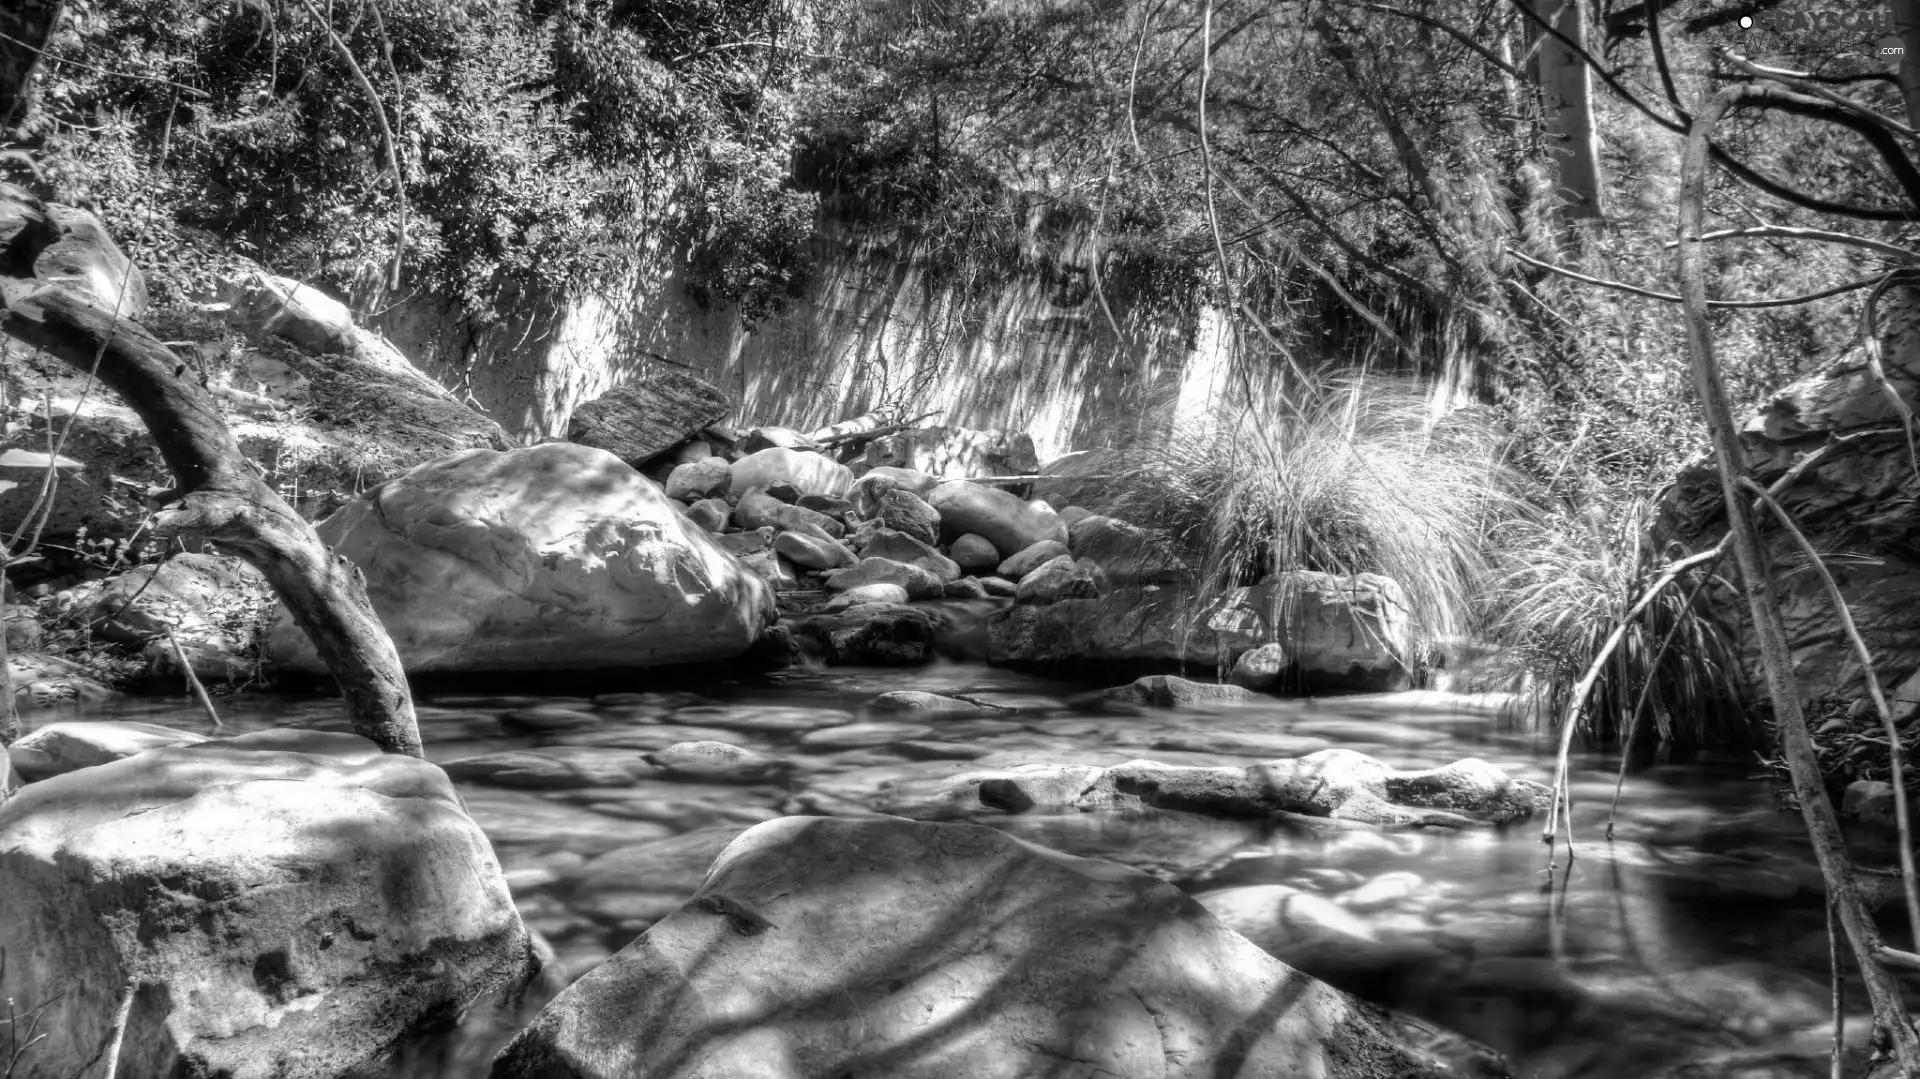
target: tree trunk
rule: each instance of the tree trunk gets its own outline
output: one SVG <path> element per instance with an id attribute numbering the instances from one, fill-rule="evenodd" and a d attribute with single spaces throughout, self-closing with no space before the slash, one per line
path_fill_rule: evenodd
<path id="1" fill-rule="evenodd" d="M 1709 140 L 1716 122 L 1745 98 L 1765 94 L 1748 83 L 1721 89 L 1696 116 L 1688 135 L 1682 169 L 1678 241 L 1678 269 L 1693 377 L 1713 443 L 1733 547 L 1757 637 L 1783 755 L 1833 905 L 1862 974 L 1879 1030 L 1889 1041 L 1902 1075 L 1920 1076 L 1920 1038 L 1905 1007 L 1898 984 L 1876 954 L 1882 946 L 1878 930 L 1858 891 L 1832 804 L 1827 797 L 1791 663 L 1790 651 L 1765 558 L 1740 481 L 1743 462 L 1727 393 L 1714 356 L 1701 252 Z"/>
<path id="2" fill-rule="evenodd" d="M 1564 217 L 1601 219 L 1605 214 L 1597 132 L 1593 117 L 1591 69 L 1574 49 L 1547 35 L 1535 25 L 1531 44 L 1538 44 L 1534 69 L 1542 94 L 1552 153 L 1559 166 L 1560 189 L 1565 202 L 1561 209 Z M 1559 12 L 1555 28 L 1577 46 L 1586 47 L 1586 6 L 1576 0 L 1531 0 L 1541 20 L 1551 20 Z M 1649 10 L 1649 20 L 1659 18 L 1657 6 Z"/>
<path id="3" fill-rule="evenodd" d="M 163 496 L 156 533 L 194 533 L 259 568 L 341 686 L 354 729 L 390 752 L 420 756 L 422 749 L 409 689 L 395 648 L 368 601 L 359 569 L 330 551 L 307 522 L 272 489 L 244 457 L 210 395 L 191 375 L 187 366 L 139 324 L 122 318 L 81 289 L 35 277 L 32 268 L 39 251 L 61 238 L 61 230 L 40 205 L 17 188 L 0 188 L 0 329 L 84 372 L 91 371 L 139 414 L 178 484 Z"/>
<path id="4" fill-rule="evenodd" d="M 1904 47 L 1897 73 L 1905 104 L 1908 126 L 1920 126 L 1920 0 L 1889 0 L 1888 5 L 1894 32 L 1900 39 Z"/>

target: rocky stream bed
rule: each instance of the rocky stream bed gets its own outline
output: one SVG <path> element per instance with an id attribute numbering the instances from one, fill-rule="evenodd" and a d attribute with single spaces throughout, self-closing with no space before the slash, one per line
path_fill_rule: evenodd
<path id="1" fill-rule="evenodd" d="M 419 713 L 428 748 L 493 846 L 520 914 L 554 949 L 546 974 L 515 1008 L 477 1010 L 455 1035 L 410 1046 L 391 1074 L 411 1078 L 484 1075 L 489 1060 L 560 988 L 598 966 L 692 898 L 720 850 L 751 826 L 787 815 L 972 821 L 1058 851 L 1121 863 L 1172 883 L 1263 950 L 1346 991 L 1428 1022 L 1506 1054 L 1514 1075 L 1546 1079 L 1705 1076 L 1750 1078 L 1824 1075 L 1827 999 L 1821 881 L 1792 815 L 1779 812 L 1747 761 L 1704 759 L 1652 768 L 1627 780 L 1614 841 L 1602 841 L 1614 763 L 1601 757 L 1579 761 L 1573 790 L 1578 857 L 1549 876 L 1536 822 L 1455 827 L 1442 820 L 1377 823 L 1285 812 L 1191 811 L 1087 793 L 1125 787 L 1128 761 L 1235 770 L 1282 759 L 1348 760 L 1336 750 L 1367 754 L 1404 773 L 1478 757 L 1525 781 L 1548 778 L 1551 749 L 1498 715 L 1495 699 L 1420 691 L 1340 698 L 1260 699 L 1170 710 L 1103 697 L 1101 688 L 969 664 L 944 663 L 921 669 L 813 668 L 589 696 L 441 694 L 424 698 Z M 290 725 L 344 729 L 334 700 L 254 695 L 227 699 L 226 720 L 240 731 Z M 180 702 L 144 699 L 38 714 L 33 724 L 116 718 L 204 734 L 205 720 Z M 968 711 L 930 711 L 928 693 L 962 697 Z M 1473 1052 L 1455 1047 L 1456 1067 L 1471 1068 Z"/>

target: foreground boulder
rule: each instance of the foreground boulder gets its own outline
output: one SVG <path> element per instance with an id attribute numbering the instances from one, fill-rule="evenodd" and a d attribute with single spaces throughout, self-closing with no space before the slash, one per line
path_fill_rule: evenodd
<path id="1" fill-rule="evenodd" d="M 123 1076 L 221 1075 L 244 1079 L 364 1075 L 400 1042 L 452 1019 L 476 999 L 517 988 L 529 972 L 529 942 L 486 838 L 463 810 L 444 772 L 418 759 L 381 754 L 366 740 L 335 735 L 336 753 L 281 752 L 279 731 L 153 752 L 27 786 L 0 809 L 0 996 L 38 1011 L 38 1041 L 14 1064 L 13 1079 L 56 1079 L 96 1074 L 125 993 L 134 993 L 116 1071 Z"/>
<path id="2" fill-rule="evenodd" d="M 473 670 L 575 670 L 651 666 L 731 659 L 748 650 L 774 616 L 771 594 L 763 581 L 677 512 L 655 485 L 607 452 L 566 443 L 551 443 L 502 453 L 475 450 L 424 465 L 351 503 L 317 526 L 321 537 L 366 574 L 368 594 L 410 672 Z M 282 608 L 271 631 L 271 652 L 283 667 L 314 672 L 323 670 L 309 643 Z"/>
<path id="3" fill-rule="evenodd" d="M 608 451 L 634 467 L 686 439 L 725 416 L 732 406 L 716 387 L 679 369 L 662 366 L 645 378 L 620 387 L 574 409 L 566 435 L 571 442 Z"/>
<path id="4" fill-rule="evenodd" d="M 790 817 L 755 826 L 723 850 L 694 899 L 558 996 L 497 1059 L 494 1079 L 625 1079 L 749 1075 L 771 1079 L 825 1076 L 1313 1076 L 1335 1079 L 1439 1076 L 1443 1069 L 1396 1039 L 1385 1014 L 1288 967 L 1224 927 L 1173 886 L 1119 865 L 1058 854 L 978 826 Z"/>

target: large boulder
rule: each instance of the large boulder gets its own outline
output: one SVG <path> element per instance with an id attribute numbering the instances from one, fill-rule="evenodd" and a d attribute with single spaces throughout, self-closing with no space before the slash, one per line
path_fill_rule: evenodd
<path id="1" fill-rule="evenodd" d="M 13 1079 L 60 1079 L 101 1073 L 101 1053 L 130 994 L 116 1072 L 128 1076 L 222 1075 L 240 1079 L 315 1079 L 373 1072 L 397 1045 L 449 1021 L 477 999 L 518 989 L 529 973 L 530 944 L 487 839 L 465 812 L 444 773 L 421 759 L 382 754 L 364 739 L 334 754 L 280 751 L 279 731 L 156 751 L 26 786 L 0 809 L 0 996 L 14 1001 L 17 1015 L 35 1008 L 37 1041 L 13 1064 Z"/>
<path id="2" fill-rule="evenodd" d="M 1418 1079 L 1443 1073 L 1437 1065 L 1396 1039 L 1384 1014 L 1282 964 L 1224 927 L 1175 887 L 1132 869 L 1045 850 L 980 826 L 789 817 L 751 828 L 723 851 L 691 901 L 558 996 L 499 1057 L 494 1079 L 623 1079 L 750 1075 L 774 1079 L 851 1075 L 914 1077 L 1084 1075 L 1191 1077 L 1246 1076 Z"/>
<path id="3" fill-rule="evenodd" d="M 232 556 L 191 552 L 177 554 L 158 564 L 138 567 L 111 579 L 93 595 L 85 615 L 94 633 L 108 640 L 126 644 L 140 644 L 171 631 L 183 643 L 221 641 L 230 635 L 227 630 L 235 615 L 259 609 L 269 587 L 255 568 Z M 228 642 L 239 648 L 244 641 Z"/>
<path id="4" fill-rule="evenodd" d="M 1045 500 L 1055 506 L 1104 508 L 1115 499 L 1120 487 L 1117 481 L 1127 469 L 1121 453 L 1110 448 L 1070 452 L 1046 463 L 1031 486 L 1031 497 Z"/>
<path id="5" fill-rule="evenodd" d="M 1291 664 L 1280 684 L 1308 692 L 1397 690 L 1409 687 L 1412 627 L 1409 606 L 1401 586 L 1383 575 L 1363 573 L 1345 577 L 1313 571 L 1290 571 L 1273 576 L 1256 586 L 1233 590 L 1210 609 L 1207 624 L 1227 642 L 1281 643 Z M 1231 647 L 1235 655 L 1249 649 Z"/>
<path id="6" fill-rule="evenodd" d="M 731 465 L 730 494 L 738 496 L 753 488 L 767 488 L 779 483 L 791 484 L 800 495 L 842 495 L 851 488 L 854 478 L 847 467 L 820 453 L 771 446 L 746 456 Z"/>
<path id="7" fill-rule="evenodd" d="M 574 409 L 566 434 L 570 441 L 610 452 L 634 467 L 685 440 L 725 416 L 732 408 L 725 396 L 714 386 L 684 371 L 662 365 L 646 377 L 613 390 Z"/>
<path id="8" fill-rule="evenodd" d="M 746 651 L 775 616 L 770 590 L 707 534 L 677 513 L 656 486 L 606 451 L 565 443 L 551 443 L 503 453 L 472 451 L 421 466 L 343 508 L 318 526 L 322 538 L 366 575 L 367 592 L 409 671 L 602 669 L 643 667 L 731 659 Z M 282 609 L 271 630 L 271 651 L 282 667 L 317 672 L 323 669 L 310 644 Z"/>
<path id="9" fill-rule="evenodd" d="M 1169 583 L 1189 580 L 1192 574 L 1161 534 L 1109 516 L 1091 514 L 1074 520 L 1070 525 L 1068 545 L 1076 558 L 1089 559 L 1099 564 L 1116 586 L 1150 583 Z"/>
<path id="10" fill-rule="evenodd" d="M 1052 510 L 1043 504 L 1029 503 L 1006 491 L 963 481 L 949 481 L 934 487 L 925 498 L 940 513 L 943 538 L 950 541 L 970 532 L 989 540 L 1004 559 L 1045 539 L 1066 541 L 1067 529 Z"/>
<path id="11" fill-rule="evenodd" d="M 150 300 L 143 274 L 121 250 L 98 218 L 85 210 L 52 204 L 38 204 L 22 189 L 9 185 L 7 213 L 0 214 L 0 245 L 15 253 L 31 244 L 40 247 L 33 260 L 32 275 L 43 281 L 64 281 L 88 293 L 106 309 L 126 319 L 137 320 L 146 315 Z M 33 216 L 41 216 L 44 230 L 38 238 L 45 245 L 24 243 L 18 234 Z"/>
<path id="12" fill-rule="evenodd" d="M 892 467 L 916 470 L 939 478 L 962 478 L 1034 474 L 1039 466 L 1032 437 L 1023 432 L 1000 430 L 980 430 L 951 426 L 941 426 L 901 431 L 875 439 L 866 448 L 864 462 L 870 467 Z"/>
<path id="13" fill-rule="evenodd" d="M 1817 549 L 1845 555 L 1827 561 L 1883 685 L 1894 686 L 1920 674 L 1920 557 L 1912 538 L 1920 533 L 1920 477 L 1913 468 L 1904 412 L 1920 406 L 1920 291 L 1905 283 L 1887 290 L 1879 305 L 1884 385 L 1857 349 L 1781 390 L 1744 419 L 1738 438 L 1744 474 L 1763 487 L 1776 482 L 1808 454 L 1819 453 L 1819 461 L 1777 498 Z M 1861 666 L 1816 573 L 1779 570 L 1773 583 L 1800 691 L 1807 697 L 1863 697 Z M 1663 493 L 1650 539 L 1655 549 L 1700 550 L 1719 542 L 1728 529 L 1716 465 L 1708 456 L 1686 467 Z M 1705 590 L 1696 602 L 1730 629 L 1750 685 L 1764 685 L 1758 646 L 1743 592 L 1717 587 Z M 1778 528 L 1762 528 L 1769 565 L 1794 568 L 1804 562 L 1795 539 Z"/>
<path id="14" fill-rule="evenodd" d="M 1299 692 L 1374 692 L 1405 688 L 1410 682 L 1408 663 L 1412 629 L 1404 596 L 1396 582 L 1373 573 L 1344 577 L 1304 570 L 1276 575 L 1259 585 L 1236 589 L 1211 602 L 1197 601 L 1184 589 L 1147 585 L 1093 598 L 1068 598 L 1045 605 L 1021 605 L 994 612 L 988 623 L 990 661 L 998 665 L 1036 669 L 1153 666 L 1228 670 L 1242 654 L 1277 642 L 1287 665 L 1268 687 Z"/>

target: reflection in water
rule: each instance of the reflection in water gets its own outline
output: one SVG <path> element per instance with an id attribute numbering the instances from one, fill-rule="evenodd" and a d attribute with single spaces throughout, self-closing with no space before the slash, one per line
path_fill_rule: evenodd
<path id="1" fill-rule="evenodd" d="M 1824 1076 L 1827 986 L 1822 884 L 1795 816 L 1778 812 L 1753 766 L 1705 763 L 1663 766 L 1628 778 L 1613 842 L 1602 843 L 1615 762 L 1596 756 L 1576 762 L 1574 824 L 1578 857 L 1549 876 L 1537 824 L 1465 833 L 1387 832 L 1318 819 L 1214 820 L 1176 812 L 985 816 L 979 822 L 1069 853 L 1124 862 L 1180 885 L 1230 925 L 1284 960 L 1365 997 L 1454 1029 L 1510 1055 L 1518 1077 Z M 421 702 L 422 733 L 436 763 L 524 750 L 511 766 L 453 768 L 469 810 L 491 838 L 524 916 L 554 947 L 561 981 L 578 976 L 686 900 L 719 849 L 743 828 L 788 812 L 865 812 L 867 796 L 980 767 L 1032 762 L 1115 764 L 1142 757 L 1178 764 L 1235 764 L 1332 745 L 1372 754 L 1398 767 L 1427 767 L 1478 755 L 1530 779 L 1549 779 L 1551 746 L 1499 719 L 1486 702 L 1431 693 L 1257 703 L 1208 713 L 1102 712 L 1088 688 L 964 664 L 915 670 L 803 670 L 755 682 L 582 698 L 443 696 Z M 758 782 L 673 781 L 652 776 L 643 755 L 684 740 L 727 741 L 788 762 Z M 458 1036 L 421 1046 L 397 1070 L 405 1076 L 482 1075 L 487 1057 L 525 1016 L 476 1016 Z M 336 702 L 258 696 L 227 699 L 222 710 L 236 729 L 303 724 L 344 730 Z M 868 714 L 871 697 L 896 688 L 960 692 L 1008 711 L 973 715 Z M 134 702 L 86 717 L 140 719 L 200 729 L 199 715 L 179 702 Z"/>

